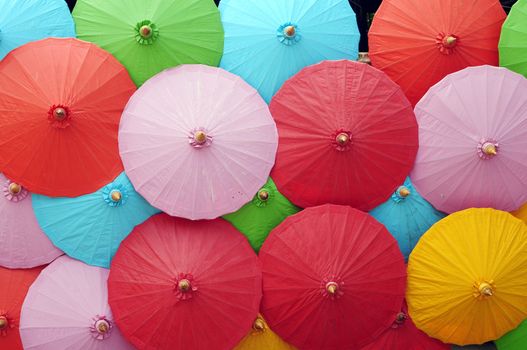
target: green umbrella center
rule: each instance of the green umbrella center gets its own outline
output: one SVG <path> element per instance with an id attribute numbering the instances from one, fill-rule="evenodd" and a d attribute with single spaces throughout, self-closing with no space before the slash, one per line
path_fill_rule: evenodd
<path id="1" fill-rule="evenodd" d="M 139 31 L 142 38 L 143 37 L 145 39 L 152 37 L 153 33 L 151 26 L 147 25 L 143 25 L 140 29 Z"/>
<path id="2" fill-rule="evenodd" d="M 152 45 L 159 35 L 159 30 L 155 24 L 149 20 L 144 20 L 138 23 L 137 23 L 135 28 L 136 34 L 136 39 L 139 44 L 146 45 Z"/>

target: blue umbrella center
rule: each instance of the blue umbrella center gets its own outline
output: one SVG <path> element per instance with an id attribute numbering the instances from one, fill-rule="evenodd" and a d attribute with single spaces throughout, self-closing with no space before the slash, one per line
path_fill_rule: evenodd
<path id="1" fill-rule="evenodd" d="M 126 198 L 128 197 L 126 189 L 121 185 L 116 186 L 109 185 L 104 188 L 102 192 L 104 200 L 109 206 L 113 207 L 122 206 L 126 202 Z"/>
<path id="2" fill-rule="evenodd" d="M 302 37 L 300 33 L 299 29 L 297 25 L 290 22 L 287 22 L 279 27 L 277 30 L 277 37 L 279 42 L 287 46 L 291 46 L 294 45 L 300 41 Z"/>

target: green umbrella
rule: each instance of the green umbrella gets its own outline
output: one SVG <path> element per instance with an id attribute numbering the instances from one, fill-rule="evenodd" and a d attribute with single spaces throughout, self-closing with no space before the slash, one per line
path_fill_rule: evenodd
<path id="1" fill-rule="evenodd" d="M 525 350 L 527 347 L 527 320 L 520 324 L 517 328 L 509 332 L 499 339 L 495 341 L 498 350 Z"/>
<path id="2" fill-rule="evenodd" d="M 215 66 L 219 65 L 223 50 L 223 30 L 218 9 L 212 0 L 78 0 L 73 13 L 78 38 L 95 43 L 115 56 L 128 70 L 133 80 L 138 86 L 157 73 L 167 68 L 187 63 L 198 63 Z"/>
<path id="3" fill-rule="evenodd" d="M 285 218 L 301 210 L 293 204 L 277 190 L 276 186 L 270 177 L 267 182 L 258 192 L 251 201 L 235 212 L 222 217 L 231 223 L 248 238 L 249 242 L 255 251 L 258 252 L 261 246 L 271 230 L 281 223 Z"/>
<path id="4" fill-rule="evenodd" d="M 527 0 L 519 0 L 512 8 L 510 13 L 505 22 L 502 28 L 502 32 L 499 44 L 500 60 L 500 65 L 523 75 L 527 77 Z"/>

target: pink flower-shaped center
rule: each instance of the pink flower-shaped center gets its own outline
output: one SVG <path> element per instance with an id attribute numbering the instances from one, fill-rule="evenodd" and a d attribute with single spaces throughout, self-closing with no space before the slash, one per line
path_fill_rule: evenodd
<path id="1" fill-rule="evenodd" d="M 175 280 L 175 287 L 174 289 L 175 295 L 178 300 L 187 300 L 192 298 L 198 289 L 195 283 L 194 278 L 192 274 L 184 273 L 180 273 Z"/>
<path id="2" fill-rule="evenodd" d="M 18 202 L 22 200 L 27 197 L 28 193 L 28 191 L 23 187 L 19 184 L 8 180 L 4 183 L 3 189 L 3 193 L 6 199 L 13 202 Z"/>
<path id="3" fill-rule="evenodd" d="M 497 156 L 499 151 L 499 145 L 497 141 L 493 140 L 483 140 L 478 144 L 477 148 L 477 152 L 478 156 L 482 159 L 487 160 L 491 159 Z"/>
<path id="4" fill-rule="evenodd" d="M 193 147 L 198 149 L 210 146 L 211 145 L 213 140 L 212 136 L 208 134 L 204 128 L 198 128 L 191 131 L 188 136 L 189 142 L 189 144 Z"/>
<path id="5" fill-rule="evenodd" d="M 113 325 L 111 321 L 104 316 L 97 315 L 97 316 L 92 319 L 94 321 L 91 327 L 90 326 L 90 331 L 93 337 L 98 340 L 103 340 L 109 337 L 113 328 Z"/>

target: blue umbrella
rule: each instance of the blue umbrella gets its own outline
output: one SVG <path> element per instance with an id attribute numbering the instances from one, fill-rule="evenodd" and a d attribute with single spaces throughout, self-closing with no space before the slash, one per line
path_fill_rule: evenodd
<path id="1" fill-rule="evenodd" d="M 0 59 L 15 48 L 29 42 L 49 37 L 75 37 L 75 26 L 67 5 L 64 0 L 2 0 L 0 3 Z"/>
<path id="2" fill-rule="evenodd" d="M 422 235 L 435 223 L 445 217 L 443 213 L 438 211 L 420 195 L 416 191 L 408 177 L 403 184 L 405 185 L 399 187 L 386 202 L 373 209 L 370 213 L 373 217 L 383 224 L 397 241 L 402 252 L 406 260 Z"/>
<path id="3" fill-rule="evenodd" d="M 130 233 L 135 226 L 141 223 L 159 211 L 148 204 L 134 189 L 127 176 L 123 172 L 111 183 L 93 193 L 74 198 L 54 198 L 33 194 L 33 207 L 38 222 L 43 230 L 53 243 L 71 257 L 82 261 L 88 264 L 108 268 L 113 257 L 122 240 Z"/>
<path id="4" fill-rule="evenodd" d="M 358 46 L 360 37 L 355 15 L 347 0 L 233 0 L 222 0 L 219 7 L 225 32 L 224 54 L 219 66 L 240 76 L 257 89 L 264 99 L 268 102 L 285 81 L 303 68 L 324 60 L 348 59 L 356 60 L 358 56 Z"/>

